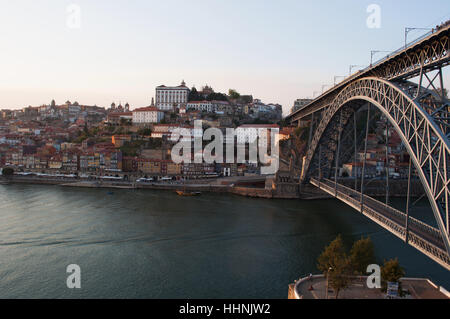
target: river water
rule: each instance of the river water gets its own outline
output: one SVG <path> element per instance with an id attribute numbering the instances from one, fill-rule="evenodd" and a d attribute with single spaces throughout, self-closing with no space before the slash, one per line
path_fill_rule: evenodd
<path id="1" fill-rule="evenodd" d="M 317 272 L 316 259 L 326 245 L 340 233 L 347 245 L 364 235 L 370 235 L 375 245 L 377 257 L 381 263 L 384 259 L 398 257 L 408 276 L 428 277 L 438 284 L 450 289 L 450 273 L 352 209 L 335 200 L 300 201 L 253 199 L 224 194 L 204 194 L 198 197 L 180 197 L 171 192 L 146 190 L 119 190 L 66 188 L 58 186 L 18 185 L 0 185 L 0 298 L 287 298 L 288 284 L 303 275 Z M 81 267 L 81 289 L 68 289 L 66 268 L 71 263 Z M 425 204 L 414 209 L 420 214 L 430 214 Z"/>

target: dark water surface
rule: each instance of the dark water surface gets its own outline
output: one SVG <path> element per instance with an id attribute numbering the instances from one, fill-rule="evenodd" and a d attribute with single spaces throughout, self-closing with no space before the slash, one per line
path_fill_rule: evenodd
<path id="1" fill-rule="evenodd" d="M 112 195 L 106 189 L 83 189 L 30 185 L 0 185 L 0 298 L 270 298 L 287 298 L 288 285 L 301 275 L 316 271 L 316 259 L 326 245 L 340 232 L 348 244 L 364 235 L 370 235 L 375 244 L 378 261 L 398 256 L 408 276 L 427 277 L 450 289 L 450 273 L 352 209 L 335 200 L 309 201 L 297 201 L 252 199 L 223 194 L 204 194 L 199 197 L 180 197 L 171 192 L 143 190 L 115 190 Z M 81 289 L 68 289 L 66 285 L 66 266 L 77 263 L 81 268 Z M 425 216 L 430 213 L 420 206 L 414 210 Z"/>

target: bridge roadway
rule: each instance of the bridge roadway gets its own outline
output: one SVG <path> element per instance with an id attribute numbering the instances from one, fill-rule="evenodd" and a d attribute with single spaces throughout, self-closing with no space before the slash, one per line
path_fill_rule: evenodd
<path id="1" fill-rule="evenodd" d="M 340 184 L 335 185 L 334 181 L 327 179 L 319 180 L 311 177 L 310 183 L 315 186 L 349 205 L 395 235 L 420 251 L 450 271 L 450 258 L 447 253 L 439 230 L 419 220 L 412 217 L 408 217 L 408 232 L 406 229 L 406 214 L 377 200 L 366 195 L 363 196 L 363 205 L 361 205 L 361 193 Z"/>
<path id="2" fill-rule="evenodd" d="M 437 30 L 431 31 L 410 43 L 406 47 L 404 46 L 375 62 L 362 70 L 350 75 L 341 82 L 334 85 L 301 109 L 297 110 L 286 117 L 288 121 L 294 122 L 321 110 L 328 107 L 340 92 L 353 81 L 366 77 L 376 77 L 391 81 L 407 80 L 418 76 L 423 73 L 442 68 L 450 64 L 450 24 L 447 24 Z"/>

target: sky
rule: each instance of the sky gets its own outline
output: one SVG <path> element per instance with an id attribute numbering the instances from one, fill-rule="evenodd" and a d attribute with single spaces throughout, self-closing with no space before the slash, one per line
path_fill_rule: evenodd
<path id="1" fill-rule="evenodd" d="M 349 65 L 369 65 L 371 50 L 392 51 L 404 45 L 404 27 L 432 27 L 450 18 L 450 0 L 385 0 L 381 1 L 349 0 L 317 0 L 313 1 L 291 0 L 194 0 L 188 1 L 162 0 L 0 0 L 0 108 L 12 109 L 47 104 L 53 99 L 62 104 L 67 100 L 88 105 L 108 106 L 113 102 L 129 103 L 134 108 L 149 105 L 158 85 L 179 85 L 183 79 L 189 87 L 208 84 L 217 92 L 227 92 L 231 88 L 243 94 L 250 94 L 266 103 L 280 103 L 286 115 L 296 99 L 312 97 L 322 90 L 322 85 L 332 84 L 335 76 L 349 75 Z M 370 4 L 380 5 L 380 28 L 368 28 L 367 20 L 371 14 L 367 9 Z M 411 40 L 425 32 L 417 30 L 408 34 Z M 445 69 L 445 77 L 448 84 L 448 73 Z M 380 53 L 375 59 L 383 57 Z"/>

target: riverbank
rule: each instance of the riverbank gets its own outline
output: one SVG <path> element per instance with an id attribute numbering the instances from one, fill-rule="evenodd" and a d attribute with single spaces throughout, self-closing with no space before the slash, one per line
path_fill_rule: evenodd
<path id="1" fill-rule="evenodd" d="M 0 183 L 5 184 L 10 183 L 56 185 L 64 187 L 92 188 L 127 189 L 148 189 L 174 191 L 182 189 L 187 191 L 200 192 L 227 193 L 245 197 L 271 199 L 321 199 L 330 198 L 332 197 L 318 190 L 305 193 L 301 196 L 298 194 L 289 195 L 281 194 L 274 189 L 267 187 L 238 186 L 235 184 L 241 182 L 245 183 L 252 180 L 261 179 L 261 177 L 255 178 L 230 179 L 230 178 L 217 179 L 212 181 L 198 181 L 189 183 L 171 182 L 150 182 L 144 183 L 121 181 L 83 180 L 73 178 L 57 177 L 59 178 L 24 176 L 13 176 L 11 177 L 0 177 Z"/>
<path id="2" fill-rule="evenodd" d="M 251 198 L 280 199 L 320 200 L 333 198 L 333 197 L 311 185 L 304 185 L 293 192 L 284 192 L 281 185 L 272 185 L 272 178 L 267 178 L 263 176 L 245 176 L 220 178 L 205 180 L 196 180 L 184 182 L 178 182 L 174 181 L 166 182 L 136 182 L 116 180 L 91 180 L 78 178 L 38 176 L 27 176 L 15 175 L 8 177 L 0 176 L 0 184 L 17 183 L 43 185 L 57 185 L 65 187 L 99 188 L 122 189 L 148 189 L 174 191 L 182 189 L 187 191 L 200 192 L 227 193 Z M 374 197 L 384 197 L 386 187 L 383 180 L 373 180 L 366 188 L 367 195 Z M 390 183 L 390 197 L 404 197 L 406 193 L 407 181 L 399 180 L 392 180 Z M 412 197 L 419 197 L 425 194 L 419 180 L 413 180 L 411 183 L 411 193 Z M 349 187 L 354 187 L 354 180 L 348 179 L 340 179 L 339 183 Z M 254 186 L 262 182 L 265 187 Z M 297 184 L 291 186 L 299 187 Z"/>

